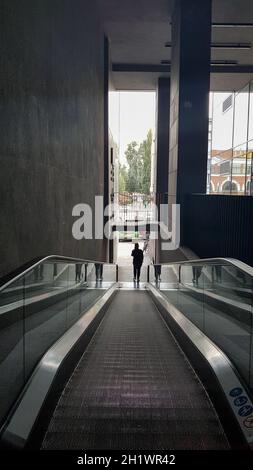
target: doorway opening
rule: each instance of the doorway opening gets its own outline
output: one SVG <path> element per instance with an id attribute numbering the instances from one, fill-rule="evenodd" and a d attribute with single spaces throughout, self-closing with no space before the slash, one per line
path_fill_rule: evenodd
<path id="1" fill-rule="evenodd" d="M 156 133 L 155 123 L 156 119 L 156 93 L 147 91 L 120 91 L 110 92 L 109 103 L 110 146 L 113 150 L 113 156 L 114 180 L 111 189 L 111 199 L 114 203 L 116 208 L 115 217 L 121 228 L 115 232 L 113 243 L 114 262 L 118 262 L 120 278 L 123 267 L 124 278 L 131 279 L 132 260 L 131 255 L 135 243 L 139 243 L 139 247 L 144 251 L 144 260 L 141 279 L 145 278 L 146 265 L 152 260 L 152 245 L 148 227 L 152 219 L 152 203 L 155 202 L 154 189 L 155 185 L 154 176 Z M 141 230 L 136 229 L 137 221 L 141 226 Z"/>

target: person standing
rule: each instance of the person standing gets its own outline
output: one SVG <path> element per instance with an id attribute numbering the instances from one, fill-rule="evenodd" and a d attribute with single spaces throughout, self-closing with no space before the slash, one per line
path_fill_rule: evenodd
<path id="1" fill-rule="evenodd" d="M 154 265 L 155 277 L 155 282 L 157 283 L 161 281 L 161 265 L 157 264 Z"/>
<path id="2" fill-rule="evenodd" d="M 76 283 L 81 282 L 81 276 L 82 268 L 82 264 L 78 263 L 77 263 L 75 267 L 75 277 Z"/>
<path id="3" fill-rule="evenodd" d="M 193 265 L 192 267 L 193 277 L 192 281 L 194 285 L 195 284 L 198 288 L 199 283 L 199 279 L 201 275 L 202 271 L 202 267 L 204 266 L 200 266 L 196 265 L 196 266 Z"/>
<path id="4" fill-rule="evenodd" d="M 140 248 L 139 250 L 139 244 L 137 243 L 135 243 L 135 247 L 131 255 L 133 258 L 134 279 L 134 281 L 135 281 L 139 282 L 140 278 L 141 268 L 143 261 L 143 252 Z"/>
<path id="5" fill-rule="evenodd" d="M 101 263 L 95 263 L 96 279 L 96 281 L 102 281 L 103 277 L 103 264 Z"/>

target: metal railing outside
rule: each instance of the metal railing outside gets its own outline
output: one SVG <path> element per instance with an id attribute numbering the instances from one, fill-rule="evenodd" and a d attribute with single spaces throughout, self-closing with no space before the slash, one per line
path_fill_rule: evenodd
<path id="1" fill-rule="evenodd" d="M 117 193 L 114 193 L 114 201 L 116 205 L 116 212 L 114 216 L 116 220 L 125 223 L 130 222 L 141 221 L 149 223 L 150 221 L 154 220 L 155 215 L 153 205 L 156 201 L 156 197 L 155 193 L 146 194 L 138 193 L 121 192 Z"/>

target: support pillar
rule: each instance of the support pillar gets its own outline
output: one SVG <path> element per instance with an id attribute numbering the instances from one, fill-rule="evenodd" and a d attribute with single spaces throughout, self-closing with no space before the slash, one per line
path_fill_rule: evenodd
<path id="1" fill-rule="evenodd" d="M 164 194 L 168 192 L 168 175 L 169 153 L 169 141 L 170 119 L 170 78 L 160 77 L 158 80 L 157 105 L 157 149 L 156 172 L 156 190 L 157 194 Z"/>
<path id="2" fill-rule="evenodd" d="M 169 179 L 168 189 L 169 197 L 169 205 L 176 203 L 181 204 L 181 228 L 183 223 L 184 200 L 187 194 L 206 192 L 208 140 L 208 115 L 210 80 L 211 15 L 211 0 L 176 0 L 172 20 L 171 96 L 170 101 L 170 134 Z M 184 233 L 181 233 L 181 243 L 184 243 Z M 171 224 L 171 209 L 168 216 Z"/>
<path id="3" fill-rule="evenodd" d="M 109 42 L 107 37 L 104 37 L 104 209 L 108 206 L 109 202 Z M 104 246 L 105 260 L 108 261 L 110 256 L 109 249 L 109 244 L 108 240 L 104 237 Z M 104 217 L 104 227 L 110 218 L 106 214 Z"/>
<path id="4" fill-rule="evenodd" d="M 168 176 L 169 154 L 169 141 L 170 119 L 170 78 L 161 77 L 158 79 L 157 98 L 157 136 L 156 159 L 156 169 L 155 173 L 156 181 L 156 203 L 159 209 L 160 203 L 167 203 L 168 193 Z M 156 263 L 160 261 L 160 257 L 161 239 L 156 240 L 155 259 Z"/>

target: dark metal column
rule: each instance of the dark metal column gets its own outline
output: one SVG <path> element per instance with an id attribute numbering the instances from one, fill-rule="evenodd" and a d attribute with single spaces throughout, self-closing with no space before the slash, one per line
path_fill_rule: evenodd
<path id="1" fill-rule="evenodd" d="M 168 181 L 169 157 L 169 142 L 170 120 L 170 78 L 162 77 L 158 78 L 157 99 L 157 128 L 156 169 L 155 173 L 156 179 L 156 203 L 158 207 L 158 216 L 160 219 L 159 205 L 162 203 L 167 203 Z M 157 241 L 156 239 L 155 259 L 156 263 L 160 261 L 161 243 L 160 235 Z"/>
<path id="2" fill-rule="evenodd" d="M 167 193 L 168 189 L 168 174 L 169 152 L 169 141 L 170 119 L 170 78 L 161 77 L 158 79 L 157 102 L 157 153 L 156 176 L 156 193 L 161 194 Z"/>
<path id="3" fill-rule="evenodd" d="M 108 206 L 109 202 L 109 42 L 106 36 L 104 39 L 104 209 Z M 107 261 L 109 257 L 109 245 L 108 241 L 104 236 L 104 246 L 105 260 Z M 108 221 L 108 217 L 107 214 L 104 218 L 104 226 Z"/>
<path id="4" fill-rule="evenodd" d="M 210 53 L 211 31 L 211 0 L 178 0 L 175 4 L 172 20 L 172 54 L 171 77 L 170 136 L 169 179 L 169 204 L 181 203 L 181 221 L 183 218 L 183 202 L 187 193 L 206 193 L 207 162 L 208 140 L 208 114 L 210 79 Z"/>

